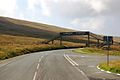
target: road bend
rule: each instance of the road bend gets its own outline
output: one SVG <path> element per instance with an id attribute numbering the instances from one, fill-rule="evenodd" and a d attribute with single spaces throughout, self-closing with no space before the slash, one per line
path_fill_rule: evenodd
<path id="1" fill-rule="evenodd" d="M 0 62 L 0 80 L 120 80 L 120 76 L 119 76 L 115 74 L 107 73 L 98 69 L 97 70 L 97 65 L 100 63 L 105 61 L 105 56 L 91 55 L 75 54 L 77 53 L 72 52 L 72 50 L 53 50 L 55 51 L 50 51 L 40 52 L 24 55 L 20 56 L 5 60 Z M 118 59 L 120 59 L 120 57 L 111 56 L 111 60 Z"/>

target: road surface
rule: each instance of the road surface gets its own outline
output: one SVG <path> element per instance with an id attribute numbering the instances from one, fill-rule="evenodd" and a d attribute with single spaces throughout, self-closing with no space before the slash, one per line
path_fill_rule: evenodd
<path id="1" fill-rule="evenodd" d="M 120 76 L 119 75 L 107 73 L 98 69 L 97 70 L 97 65 L 102 62 L 105 62 L 106 60 L 106 56 L 90 55 L 78 54 L 71 51 L 73 50 L 53 50 L 55 51 L 50 51 L 40 52 L 24 55 L 20 56 L 5 60 L 0 62 L 0 80 L 120 80 Z M 111 56 L 111 60 L 118 59 L 120 59 L 120 57 Z"/>

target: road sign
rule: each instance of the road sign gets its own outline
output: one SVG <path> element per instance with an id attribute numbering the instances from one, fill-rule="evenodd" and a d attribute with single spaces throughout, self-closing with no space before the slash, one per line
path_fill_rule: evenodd
<path id="1" fill-rule="evenodd" d="M 88 32 L 61 32 L 60 34 L 61 36 L 65 36 L 78 35 L 88 35 L 90 33 Z"/>
<path id="2" fill-rule="evenodd" d="M 108 45 L 112 45 L 113 43 L 113 36 L 104 36 L 103 38 L 104 44 Z"/>

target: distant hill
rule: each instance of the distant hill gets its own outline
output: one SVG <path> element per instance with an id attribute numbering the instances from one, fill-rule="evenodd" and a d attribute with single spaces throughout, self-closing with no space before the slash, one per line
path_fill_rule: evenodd
<path id="1" fill-rule="evenodd" d="M 21 36 L 34 37 L 39 38 L 43 38 L 48 39 L 56 35 L 60 32 L 65 32 L 74 31 L 69 29 L 63 28 L 61 28 L 56 26 L 50 25 L 39 23 L 33 22 L 22 20 L 15 19 L 6 17 L 0 17 L 0 33 L 3 34 L 13 35 L 18 36 L 16 35 Z"/>
<path id="2" fill-rule="evenodd" d="M 16 36 L 22 36 L 31 37 L 45 39 L 50 39 L 57 35 L 58 35 L 59 32 L 67 32 L 74 31 L 74 30 L 63 28 L 57 26 L 44 24 L 42 23 L 32 22 L 23 20 L 15 19 L 7 17 L 0 17 L 0 34 L 4 34 Z M 88 38 L 84 38 L 79 36 L 80 37 L 76 36 L 72 36 L 74 37 L 67 37 L 67 41 L 79 42 L 79 40 L 86 41 L 87 39 Z M 120 42 L 120 38 L 118 37 L 116 37 L 115 36 L 114 41 Z M 76 39 L 77 40 L 72 40 L 72 39 Z"/>

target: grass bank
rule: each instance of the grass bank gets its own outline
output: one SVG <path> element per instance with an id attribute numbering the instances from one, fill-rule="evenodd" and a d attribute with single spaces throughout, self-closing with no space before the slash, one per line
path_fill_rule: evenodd
<path id="1" fill-rule="evenodd" d="M 65 47 L 63 46 L 49 45 L 38 45 L 40 46 L 36 45 L 31 45 L 33 46 L 29 45 L 30 46 L 22 46 L 24 47 L 21 46 L 17 47 L 13 46 L 9 47 L 11 46 L 2 48 L 3 49 L 6 51 L 1 50 L 3 51 L 0 51 L 0 60 L 11 58 L 17 56 L 30 53 L 41 51 L 53 50 L 58 49 L 62 49 Z"/>
<path id="2" fill-rule="evenodd" d="M 120 60 L 118 61 L 111 61 L 108 67 L 107 63 L 103 63 L 99 65 L 100 68 L 104 70 L 109 71 L 115 73 L 119 73 L 120 75 Z"/>
<path id="3" fill-rule="evenodd" d="M 80 47 L 81 45 L 76 43 L 68 42 L 63 42 L 64 44 L 64 46 L 60 46 L 57 41 L 54 45 L 45 44 L 41 44 L 42 41 L 44 41 L 44 39 L 35 38 L 27 37 L 16 36 L 4 35 L 0 34 L 0 60 L 6 59 L 21 55 L 30 53 L 34 52 L 43 51 L 51 50 L 62 49 L 76 47 Z"/>
<path id="4" fill-rule="evenodd" d="M 73 50 L 74 52 L 84 54 L 93 54 L 102 55 L 106 55 L 108 51 L 103 49 L 95 48 L 81 48 Z M 109 51 L 109 54 L 112 55 L 116 56 L 120 56 L 120 51 L 118 50 L 113 49 Z"/>

